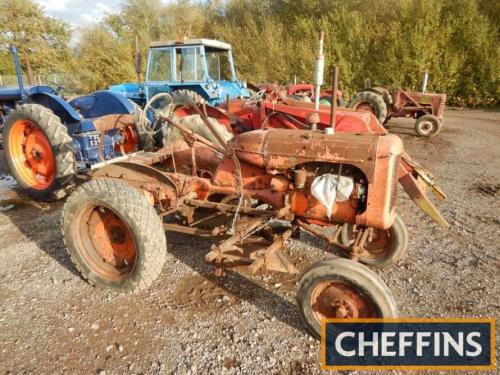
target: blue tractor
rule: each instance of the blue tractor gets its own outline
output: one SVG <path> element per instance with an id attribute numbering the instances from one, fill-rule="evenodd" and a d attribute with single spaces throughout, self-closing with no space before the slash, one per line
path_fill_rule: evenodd
<path id="1" fill-rule="evenodd" d="M 232 98 L 238 98 L 251 97 L 245 83 L 241 82 L 237 78 L 230 45 L 219 41 L 206 39 L 190 39 L 181 41 L 164 41 L 151 43 L 149 50 L 146 77 L 144 83 L 124 83 L 112 86 L 108 90 L 122 94 L 142 107 L 153 97 L 159 93 L 170 93 L 174 102 L 184 102 L 188 97 L 196 102 L 203 99 L 210 105 L 218 105 L 225 101 L 227 97 Z M 141 72 L 140 66 L 136 66 L 136 71 Z"/>
<path id="2" fill-rule="evenodd" d="M 28 194 L 41 199 L 49 198 L 57 190 L 68 183 L 75 175 L 103 165 L 115 158 L 152 147 L 151 133 L 145 125 L 141 110 L 132 102 L 121 94 L 109 91 L 99 91 L 67 101 L 59 94 L 60 87 L 55 89 L 50 86 L 24 87 L 16 47 L 10 47 L 16 69 L 18 84 L 16 88 L 0 87 L 0 126 L 2 130 L 2 143 L 6 160 L 11 173 L 18 183 Z"/>

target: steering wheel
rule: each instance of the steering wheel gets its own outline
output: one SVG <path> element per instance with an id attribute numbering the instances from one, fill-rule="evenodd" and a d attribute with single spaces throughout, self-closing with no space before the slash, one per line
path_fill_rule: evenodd
<path id="1" fill-rule="evenodd" d="M 156 121 L 162 117 L 170 117 L 172 113 L 173 107 L 172 109 L 173 99 L 169 93 L 158 93 L 151 98 L 146 104 L 143 110 L 146 115 L 150 111 L 153 115 Z"/>
<path id="2" fill-rule="evenodd" d="M 72 90 L 67 90 L 68 82 L 70 87 L 72 87 L 76 88 L 76 83 L 67 75 L 62 75 L 54 73 L 45 76 L 45 80 L 48 85 L 52 87 L 55 87 L 55 91 L 59 94 L 59 93 L 64 92 L 68 93 Z"/>

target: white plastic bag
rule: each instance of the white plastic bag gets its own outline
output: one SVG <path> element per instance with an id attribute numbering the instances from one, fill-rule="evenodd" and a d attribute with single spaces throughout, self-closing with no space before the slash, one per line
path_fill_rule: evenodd
<path id="1" fill-rule="evenodd" d="M 315 178 L 311 186 L 311 192 L 316 199 L 326 207 L 328 217 L 330 219 L 335 201 L 340 202 L 348 200 L 354 188 L 354 182 L 352 177 L 341 176 L 330 174 L 325 174 Z"/>

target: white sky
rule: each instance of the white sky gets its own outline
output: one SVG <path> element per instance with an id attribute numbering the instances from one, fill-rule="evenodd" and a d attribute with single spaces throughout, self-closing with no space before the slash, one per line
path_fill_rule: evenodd
<path id="1" fill-rule="evenodd" d="M 35 0 L 35 2 L 41 5 L 44 9 L 46 14 L 52 17 L 59 18 L 71 24 L 72 26 L 77 27 L 98 21 L 101 18 L 108 13 L 112 13 L 117 11 L 122 0 Z"/>

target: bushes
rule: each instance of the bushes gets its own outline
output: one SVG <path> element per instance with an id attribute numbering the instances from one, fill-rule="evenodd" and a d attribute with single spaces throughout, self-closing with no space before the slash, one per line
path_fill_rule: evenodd
<path id="1" fill-rule="evenodd" d="M 44 38 L 55 42 L 42 49 L 50 59 L 42 60 L 35 56 L 33 65 L 45 69 L 48 64 L 73 70 L 80 81 L 84 90 L 106 87 L 111 84 L 135 79 L 133 60 L 136 36 L 144 55 L 151 40 L 205 37 L 216 38 L 232 44 L 240 78 L 257 83 L 267 81 L 286 83 L 294 80 L 312 81 L 316 45 L 319 31 L 325 30 L 326 78 L 335 63 L 341 69 L 341 89 L 348 95 L 363 86 L 366 77 L 374 84 L 418 89 L 424 72 L 429 71 L 430 77 L 428 90 L 448 93 L 449 104 L 473 106 L 499 104 L 500 72 L 499 16 L 500 4 L 497 0 L 230 0 L 195 1 L 183 0 L 165 3 L 158 0 L 126 0 L 117 14 L 109 15 L 101 23 L 90 26 L 81 38 L 72 55 L 68 54 L 67 27 L 59 23 L 52 24 L 50 31 L 58 38 Z M 29 1 L 0 0 L 6 7 L 0 11 L 0 19 L 7 14 L 15 14 L 7 8 L 21 3 L 32 12 Z M 7 25 L 0 29 L 0 38 L 10 37 Z M 16 21 L 12 26 L 19 35 L 29 35 L 18 30 L 22 24 Z M 23 48 L 24 39 L 13 38 Z M 6 55 L 0 53 L 0 62 L 7 61 Z"/>
<path id="2" fill-rule="evenodd" d="M 479 105 L 498 104 L 500 49 L 498 45 L 498 32 L 494 17 L 498 17 L 498 3 L 494 1 L 456 0 L 349 0 L 300 2 L 285 0 L 272 1 L 269 14 L 263 14 L 257 11 L 252 16 L 253 0 L 233 0 L 228 4 L 245 9 L 243 22 L 237 23 L 227 15 L 207 25 L 207 29 L 213 37 L 221 38 L 234 45 L 240 74 L 247 80 L 276 80 L 284 83 L 293 80 L 294 75 L 310 82 L 312 76 L 315 48 L 318 30 L 323 29 L 326 33 L 325 50 L 328 72 L 334 63 L 340 67 L 342 88 L 348 94 L 363 86 L 365 78 L 370 78 L 373 84 L 404 87 L 410 89 L 418 89 L 425 70 L 430 72 L 428 89 L 447 93 L 451 104 L 460 105 Z M 251 19 L 253 23 L 248 23 L 245 19 Z"/>

